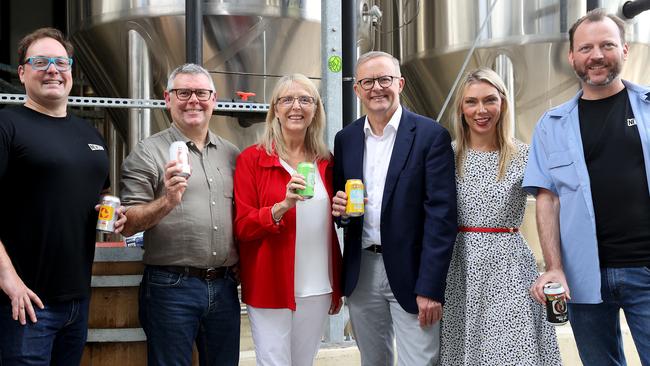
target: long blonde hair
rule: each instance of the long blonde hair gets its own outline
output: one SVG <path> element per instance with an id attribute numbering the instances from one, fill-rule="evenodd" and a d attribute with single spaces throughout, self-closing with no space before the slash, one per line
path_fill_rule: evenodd
<path id="1" fill-rule="evenodd" d="M 499 151 L 499 158 L 497 180 L 502 180 L 516 150 L 516 147 L 512 140 L 511 136 L 512 130 L 509 111 L 509 103 L 507 97 L 507 91 L 504 83 L 499 75 L 489 68 L 481 67 L 468 73 L 458 88 L 455 95 L 455 104 L 456 108 L 453 118 L 454 129 L 456 141 L 456 155 L 455 159 L 457 173 L 461 178 L 464 174 L 464 164 L 466 157 L 470 136 L 470 130 L 464 117 L 462 109 L 464 96 L 466 90 L 469 85 L 480 82 L 485 82 L 493 86 L 498 92 L 501 99 L 501 108 L 500 117 L 496 125 L 496 129 L 497 147 Z"/>
<path id="2" fill-rule="evenodd" d="M 275 112 L 275 106 L 278 100 L 294 82 L 303 87 L 315 101 L 315 110 L 313 119 L 307 129 L 305 139 L 305 147 L 308 157 L 315 160 L 329 160 L 330 153 L 324 141 L 324 134 L 326 119 L 323 105 L 318 91 L 314 85 L 307 77 L 302 74 L 296 73 L 297 74 L 286 75 L 279 79 L 272 93 L 269 110 L 266 117 L 265 129 L 258 142 L 259 146 L 265 149 L 270 156 L 275 152 L 281 159 L 287 159 L 288 157 L 280 123 Z"/>

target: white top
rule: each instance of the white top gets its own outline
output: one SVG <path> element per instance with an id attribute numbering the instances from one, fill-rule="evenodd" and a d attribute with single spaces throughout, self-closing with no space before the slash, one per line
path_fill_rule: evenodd
<path id="1" fill-rule="evenodd" d="M 331 239 L 331 231 L 330 227 L 332 225 L 331 211 L 328 194 L 318 171 L 316 169 L 313 198 L 302 201 L 298 201 L 296 205 L 296 236 L 295 251 L 294 294 L 297 298 L 332 293 L 332 288 L 330 279 L 331 269 L 330 247 Z M 280 158 L 281 165 L 292 175 L 297 172 L 287 163 Z"/>
<path id="2" fill-rule="evenodd" d="M 367 194 L 368 201 L 365 208 L 362 237 L 362 247 L 366 248 L 374 244 L 381 245 L 380 223 L 381 221 L 381 210 L 386 177 L 402 113 L 402 107 L 399 106 L 385 127 L 381 136 L 373 134 L 367 116 L 364 123 L 365 147 L 363 165 L 364 184 Z"/>

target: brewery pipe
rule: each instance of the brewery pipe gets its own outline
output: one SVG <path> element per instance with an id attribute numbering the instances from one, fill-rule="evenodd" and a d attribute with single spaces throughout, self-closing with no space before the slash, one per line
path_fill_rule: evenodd
<path id="1" fill-rule="evenodd" d="M 185 21 L 186 29 L 186 62 L 201 65 L 203 60 L 202 49 L 203 38 L 202 40 L 203 21 L 202 0 L 186 0 L 185 4 L 186 22 Z"/>
<path id="2" fill-rule="evenodd" d="M 627 19 L 631 19 L 635 17 L 641 13 L 650 9 L 650 0 L 637 0 L 635 1 L 628 1 L 623 4 L 621 11 L 622 15 Z"/>
<path id="3" fill-rule="evenodd" d="M 587 0 L 587 9 L 585 10 L 589 11 L 593 10 L 597 8 L 601 8 L 602 7 L 601 0 Z"/>
<path id="4" fill-rule="evenodd" d="M 342 94 L 342 122 L 344 127 L 357 119 L 357 100 L 353 90 L 355 65 L 358 57 L 357 52 L 357 15 L 357 1 L 343 1 L 342 4 Z"/>

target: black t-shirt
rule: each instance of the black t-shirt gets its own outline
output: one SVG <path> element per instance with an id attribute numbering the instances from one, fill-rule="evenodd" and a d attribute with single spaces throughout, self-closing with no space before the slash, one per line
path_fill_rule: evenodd
<path id="1" fill-rule="evenodd" d="M 614 95 L 600 100 L 579 100 L 579 109 L 580 128 L 585 158 L 589 174 L 595 217 L 600 261 L 601 267 L 626 267 L 650 265 L 650 198 L 642 148 L 638 130 L 630 104 L 627 89 Z"/>
<path id="2" fill-rule="evenodd" d="M 108 186 L 109 161 L 104 141 L 98 131 L 87 122 L 70 114 L 63 118 L 54 118 L 22 106 L 0 110 L 0 198 L 3 206 L 0 212 L 0 238 L 18 274 L 26 285 L 44 301 L 65 301 L 89 297 L 91 270 L 94 255 L 97 214 L 94 208 L 98 201 L 101 191 Z M 0 290 L 0 303 L 9 303 L 9 297 Z"/>

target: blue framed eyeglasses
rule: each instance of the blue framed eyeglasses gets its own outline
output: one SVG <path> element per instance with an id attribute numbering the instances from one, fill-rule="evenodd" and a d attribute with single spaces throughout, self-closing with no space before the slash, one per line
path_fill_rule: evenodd
<path id="1" fill-rule="evenodd" d="M 30 64 L 33 69 L 41 71 L 46 70 L 53 64 L 58 71 L 66 71 L 70 70 L 73 63 L 73 59 L 68 57 L 52 57 L 38 56 L 34 56 L 26 59 L 25 64 Z"/>

